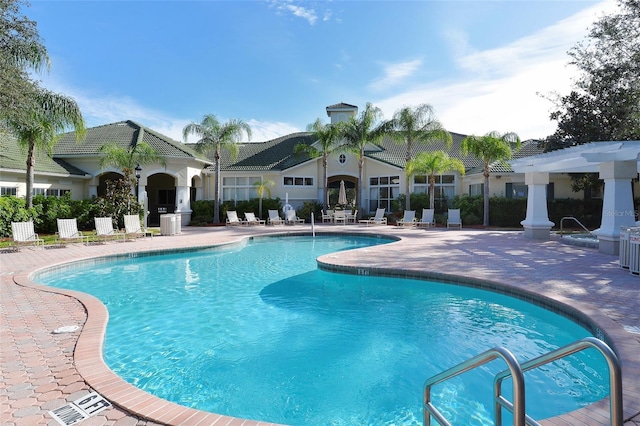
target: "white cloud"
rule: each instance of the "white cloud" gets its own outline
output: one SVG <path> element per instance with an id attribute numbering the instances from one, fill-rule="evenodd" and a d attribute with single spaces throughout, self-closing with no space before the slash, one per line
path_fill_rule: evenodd
<path id="1" fill-rule="evenodd" d="M 398 84 L 408 77 L 414 74 L 420 67 L 423 61 L 420 59 L 415 59 L 417 60 L 392 64 L 388 64 L 384 66 L 384 76 L 370 84 L 369 88 L 373 90 L 381 90 L 389 88 Z"/>
<path id="2" fill-rule="evenodd" d="M 271 5 L 275 7 L 278 12 L 285 13 L 290 13 L 297 17 L 305 19 L 310 25 L 314 25 L 318 19 L 318 13 L 313 9 L 296 5 L 292 0 L 287 0 L 285 1 L 272 1 Z M 324 12 L 322 20 L 327 22 L 331 16 L 331 12 L 328 10 Z"/>
<path id="3" fill-rule="evenodd" d="M 446 80 L 436 81 L 409 89 L 401 94 L 374 102 L 388 116 L 403 106 L 429 103 L 435 108 L 438 118 L 447 129 L 454 132 L 481 135 L 494 130 L 501 132 L 514 131 L 524 139 L 545 137 L 554 132 L 556 123 L 549 120 L 549 113 L 553 105 L 538 95 L 554 92 L 568 93 L 577 71 L 567 66 L 569 59 L 567 51 L 586 36 L 588 27 L 596 20 L 602 10 L 611 7 L 612 2 L 607 1 L 585 10 L 552 26 L 499 48 L 482 51 L 470 51 L 463 34 L 448 35 L 455 42 L 454 49 L 458 52 L 468 52 L 459 56 L 458 65 L 463 75 L 454 81 Z"/>

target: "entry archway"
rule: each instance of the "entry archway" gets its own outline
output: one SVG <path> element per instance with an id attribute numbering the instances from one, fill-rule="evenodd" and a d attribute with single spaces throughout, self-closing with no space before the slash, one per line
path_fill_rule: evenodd
<path id="1" fill-rule="evenodd" d="M 333 207 L 337 204 L 339 194 L 340 182 L 344 181 L 347 197 L 347 206 L 352 207 L 356 206 L 357 183 L 358 179 L 348 175 L 336 175 L 328 178 L 327 188 L 328 206 Z"/>

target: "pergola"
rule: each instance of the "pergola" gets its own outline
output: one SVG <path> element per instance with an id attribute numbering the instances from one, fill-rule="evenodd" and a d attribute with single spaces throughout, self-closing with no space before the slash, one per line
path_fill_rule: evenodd
<path id="1" fill-rule="evenodd" d="M 525 174 L 525 183 L 528 187 L 527 211 L 525 220 L 521 221 L 526 238 L 548 239 L 553 222 L 549 221 L 547 208 L 546 187 L 549 182 L 549 173 L 598 173 L 605 183 L 601 226 L 593 233 L 598 236 L 600 252 L 617 255 L 619 248 L 620 227 L 636 225 L 631 181 L 640 174 L 640 141 L 625 141 L 621 142 L 594 142 L 547 153 L 510 161 L 513 171 Z"/>

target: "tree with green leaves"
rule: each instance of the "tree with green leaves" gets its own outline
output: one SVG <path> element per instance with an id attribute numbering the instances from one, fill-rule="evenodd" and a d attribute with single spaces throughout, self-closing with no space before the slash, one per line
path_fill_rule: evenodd
<path id="1" fill-rule="evenodd" d="M 345 141 L 344 149 L 354 153 L 358 156 L 358 201 L 360 207 L 359 212 L 369 208 L 363 204 L 365 198 L 363 192 L 363 171 L 366 145 L 373 144 L 377 146 L 385 136 L 391 135 L 393 128 L 389 121 L 379 121 L 383 118 L 381 110 L 370 103 L 367 103 L 365 109 L 360 113 L 358 117 L 351 117 L 345 122 L 341 128 L 340 135 Z"/>
<path id="2" fill-rule="evenodd" d="M 408 162 L 405 171 L 406 176 L 424 175 L 429 177 L 429 186 L 430 206 L 431 210 L 435 208 L 435 177 L 444 173 L 454 171 L 458 171 L 461 175 L 465 175 L 465 165 L 458 159 L 452 158 L 444 151 L 439 150 L 432 152 L 423 152 L 419 153 L 412 159 Z M 409 211 L 409 206 L 405 208 Z"/>
<path id="3" fill-rule="evenodd" d="M 328 201 L 328 159 L 330 154 L 342 149 L 341 140 L 342 123 L 329 124 L 325 124 L 318 118 L 315 122 L 307 126 L 307 131 L 313 132 L 316 141 L 313 145 L 297 144 L 294 148 L 295 154 L 305 153 L 311 155 L 313 158 L 322 157 L 323 177 L 324 190 L 323 193 L 323 203 L 326 210 Z"/>
<path id="4" fill-rule="evenodd" d="M 640 140 L 640 3 L 636 0 L 617 0 L 619 8 L 617 12 L 602 17 L 592 25 L 586 39 L 578 44 L 569 51 L 570 64 L 578 68 L 580 75 L 575 81 L 573 90 L 566 96 L 553 95 L 549 98 L 555 105 L 556 109 L 550 115 L 551 120 L 557 121 L 557 128 L 553 135 L 547 137 L 544 141 L 545 150 L 549 151 L 574 145 L 600 141 L 633 140 Z"/>
<path id="5" fill-rule="evenodd" d="M 271 190 L 270 188 L 274 187 L 275 183 L 271 180 L 266 180 L 262 179 L 254 183 L 255 188 L 259 198 L 259 217 L 262 218 L 262 201 L 265 193 L 267 193 L 270 198 L 271 196 Z"/>
<path id="6" fill-rule="evenodd" d="M 425 144 L 437 142 L 444 142 L 447 146 L 451 146 L 452 142 L 452 138 L 449 132 L 444 129 L 442 125 L 436 118 L 433 108 L 427 104 L 421 104 L 414 108 L 406 107 L 396 111 L 391 121 L 391 125 L 395 131 L 391 135 L 397 142 L 406 144 L 406 154 L 405 156 L 406 164 L 410 163 L 413 157 L 414 144 L 418 143 Z M 406 178 L 405 187 L 406 209 L 410 211 L 410 175 L 405 173 Z"/>
<path id="7" fill-rule="evenodd" d="M 28 208 L 33 206 L 33 191 L 35 160 L 37 151 L 51 152 L 60 135 L 71 127 L 75 130 L 76 139 L 81 140 L 86 132 L 84 120 L 77 104 L 73 99 L 64 95 L 51 92 L 45 89 L 40 89 L 32 95 L 30 108 L 18 116 L 5 117 L 5 124 L 11 133 L 16 136 L 20 145 L 26 148 L 27 152 L 26 169 L 26 199 Z"/>
<path id="8" fill-rule="evenodd" d="M 156 163 L 166 166 L 166 161 L 151 145 L 144 141 L 130 145 L 126 148 L 116 143 L 107 143 L 101 146 L 99 151 L 102 155 L 99 161 L 99 165 L 104 168 L 110 166 L 120 169 L 124 175 L 122 179 L 124 186 L 129 188 L 129 193 L 133 194 L 134 185 L 138 182 L 134 176 L 135 167 Z M 122 185 L 114 187 L 112 194 L 119 194 L 123 191 L 119 189 Z M 135 193 L 136 203 L 138 203 L 137 196 L 139 195 Z M 120 194 L 117 199 L 124 199 Z M 129 200 L 126 204 L 130 205 Z"/>
<path id="9" fill-rule="evenodd" d="M 503 162 L 513 158 L 513 152 L 520 149 L 521 143 L 519 136 L 515 133 L 509 132 L 502 134 L 496 131 L 492 131 L 483 136 L 479 137 L 472 135 L 465 137 L 461 143 L 461 151 L 463 155 L 471 154 L 480 159 L 483 163 L 484 189 L 484 215 L 483 222 L 484 226 L 489 226 L 489 185 L 490 167 L 492 163 L 499 162 Z"/>
<path id="10" fill-rule="evenodd" d="M 199 138 L 196 144 L 196 149 L 199 153 L 203 153 L 208 156 L 213 155 L 215 167 L 214 213 L 213 222 L 215 224 L 220 223 L 219 217 L 220 203 L 220 157 L 222 148 L 228 150 L 233 158 L 237 157 L 239 140 L 245 133 L 250 141 L 251 137 L 251 128 L 246 122 L 236 119 L 232 119 L 224 123 L 220 123 L 217 119 L 215 115 L 209 114 L 204 116 L 200 123 L 193 122 L 185 126 L 183 130 L 183 136 L 185 143 L 189 135 L 194 135 Z"/>

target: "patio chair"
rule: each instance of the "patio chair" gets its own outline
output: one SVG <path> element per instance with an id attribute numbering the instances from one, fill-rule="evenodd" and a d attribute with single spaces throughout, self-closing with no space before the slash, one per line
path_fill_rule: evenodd
<path id="1" fill-rule="evenodd" d="M 83 235 L 81 231 L 78 230 L 77 223 L 77 219 L 73 218 L 74 219 L 57 219 L 57 236 L 56 243 L 64 245 L 67 243 L 79 242 L 84 244 L 89 245 L 89 237 Z"/>
<path id="2" fill-rule="evenodd" d="M 285 223 L 290 225 L 303 224 L 305 223 L 305 220 L 297 217 L 296 212 L 295 210 L 287 210 L 285 214 Z"/>
<path id="3" fill-rule="evenodd" d="M 343 225 L 346 224 L 347 219 L 346 212 L 343 210 L 336 210 L 334 213 L 334 222 L 335 224 L 342 223 Z"/>
<path id="4" fill-rule="evenodd" d="M 39 238 L 38 234 L 34 231 L 34 225 L 32 221 L 26 222 L 12 222 L 12 227 L 13 245 L 16 251 L 22 246 L 26 246 L 33 245 L 44 248 L 44 240 Z"/>
<path id="5" fill-rule="evenodd" d="M 241 225 L 244 223 L 239 218 L 236 211 L 227 211 L 226 226 L 232 226 Z"/>
<path id="6" fill-rule="evenodd" d="M 153 238 L 153 234 L 143 227 L 141 223 L 139 215 L 124 215 L 125 234 L 125 238 L 128 238 L 129 236 L 138 237 L 138 236 L 145 237 L 148 235 Z"/>
<path id="7" fill-rule="evenodd" d="M 283 219 L 279 216 L 279 214 L 278 210 L 268 210 L 269 216 L 268 220 L 268 224 L 273 225 L 282 225 L 285 223 Z"/>
<path id="8" fill-rule="evenodd" d="M 323 223 L 328 222 L 333 222 L 334 212 L 334 210 L 326 210 L 326 214 L 324 211 L 322 214 L 322 221 Z"/>
<path id="9" fill-rule="evenodd" d="M 455 227 L 457 226 L 460 230 L 462 227 L 462 221 L 460 215 L 460 209 L 449 209 L 448 212 L 447 224 L 447 228 L 449 228 L 453 226 Z"/>
<path id="10" fill-rule="evenodd" d="M 349 211 L 347 211 L 346 216 L 346 222 L 349 223 L 354 223 L 355 225 L 357 218 L 358 210 L 356 210 L 352 213 Z"/>
<path id="11" fill-rule="evenodd" d="M 256 218 L 255 214 L 253 213 L 245 213 L 245 223 L 248 225 L 263 225 L 267 222 L 265 220 Z"/>
<path id="12" fill-rule="evenodd" d="M 423 209 L 422 212 L 422 216 L 420 220 L 415 223 L 419 227 L 430 227 L 435 226 L 434 213 L 434 209 Z"/>
<path id="13" fill-rule="evenodd" d="M 95 217 L 96 237 L 104 242 L 108 240 L 113 240 L 122 238 L 123 243 L 126 239 L 125 234 L 114 228 L 113 223 L 113 219 L 110 217 Z"/>
<path id="14" fill-rule="evenodd" d="M 409 211 L 405 210 L 403 218 L 397 221 L 396 225 L 398 226 L 411 227 L 415 226 L 416 222 L 415 221 L 415 210 L 411 211 Z"/>
<path id="15" fill-rule="evenodd" d="M 360 220 L 359 223 L 363 225 L 369 226 L 370 225 L 385 225 L 387 224 L 387 220 L 385 216 L 385 209 L 383 208 L 378 208 L 374 217 L 367 219 Z"/>

